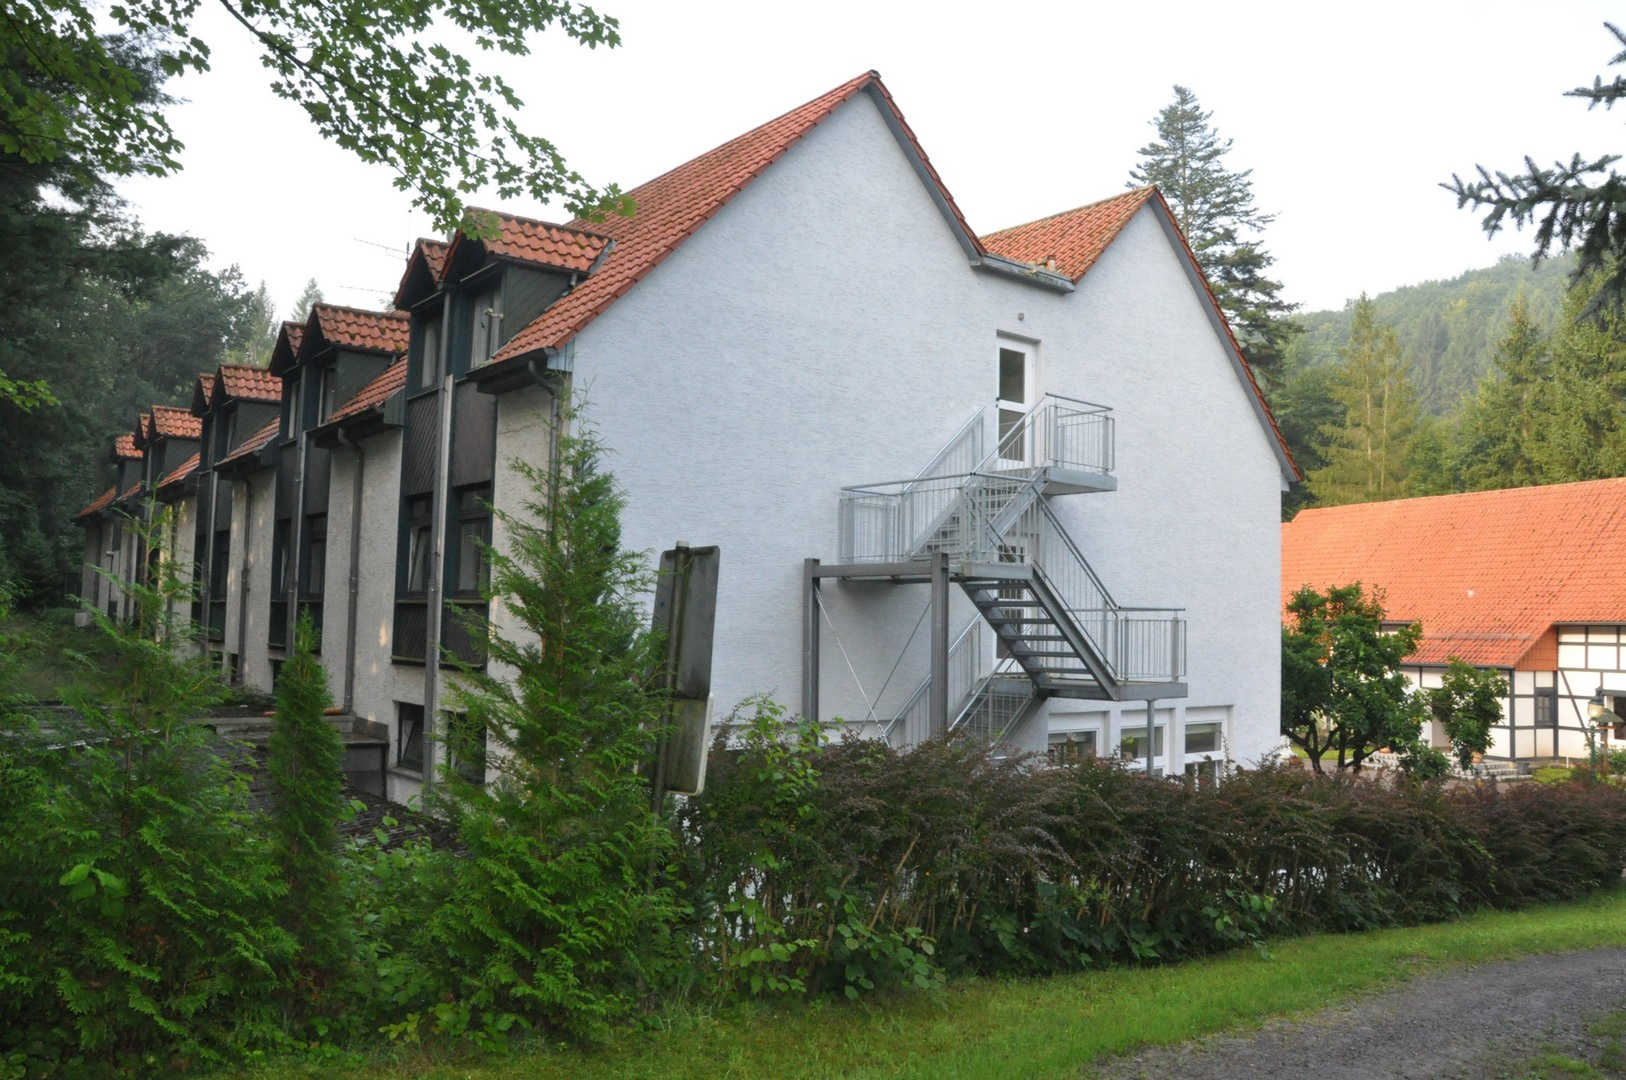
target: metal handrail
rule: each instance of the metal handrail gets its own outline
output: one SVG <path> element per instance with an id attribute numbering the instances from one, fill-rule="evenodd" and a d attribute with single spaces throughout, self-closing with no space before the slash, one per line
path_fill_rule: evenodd
<path id="1" fill-rule="evenodd" d="M 981 635 L 982 619 L 974 618 L 964 627 L 951 644 L 948 652 L 950 700 L 958 705 L 961 711 L 969 704 L 969 697 L 979 680 L 980 657 L 982 652 Z M 930 674 L 918 685 L 882 731 L 881 739 L 890 741 L 894 730 L 901 724 L 907 734 L 919 734 L 920 738 L 906 740 L 911 744 L 931 735 L 929 709 Z M 957 682 L 966 684 L 963 691 L 957 689 Z M 963 676 L 968 669 L 971 673 L 968 679 Z M 910 730 L 926 728 L 923 733 Z"/>

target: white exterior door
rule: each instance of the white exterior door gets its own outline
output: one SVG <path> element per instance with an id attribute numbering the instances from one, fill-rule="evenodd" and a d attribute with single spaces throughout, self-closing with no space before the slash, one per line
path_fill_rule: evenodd
<path id="1" fill-rule="evenodd" d="M 996 407 L 999 462 L 1008 467 L 1032 466 L 1032 438 L 1030 432 L 1018 432 L 1021 420 L 1036 401 L 1036 376 L 1033 349 L 1027 344 L 1002 339 L 998 344 L 996 365 L 997 385 Z"/>

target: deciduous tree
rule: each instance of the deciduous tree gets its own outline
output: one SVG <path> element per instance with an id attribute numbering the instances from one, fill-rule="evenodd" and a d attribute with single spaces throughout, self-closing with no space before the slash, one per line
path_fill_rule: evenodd
<path id="1" fill-rule="evenodd" d="M 468 35 L 482 52 L 527 56 L 536 35 L 553 29 L 590 48 L 620 44 L 618 21 L 574 0 L 542 0 L 516 5 L 495 5 L 476 0 L 385 0 L 339 5 L 283 0 L 220 0 L 226 12 L 257 45 L 272 93 L 299 106 L 319 133 L 364 161 L 384 165 L 447 232 L 462 223 L 462 194 L 489 185 L 503 198 L 563 199 L 575 213 L 592 213 L 620 203 L 616 189 L 597 190 L 570 169 L 551 141 L 523 129 L 516 118 L 525 105 L 511 85 L 487 65 L 448 46 L 454 32 Z M 125 55 L 132 49 L 153 48 L 162 77 L 210 69 L 212 44 L 196 35 L 198 0 L 132 0 L 103 9 L 87 0 L 19 0 L 0 22 L 0 48 L 7 60 L 0 82 L 0 152 L 36 164 L 71 158 L 94 175 L 166 174 L 177 170 L 182 146 L 163 113 L 168 102 Z M 117 37 L 98 34 L 102 17 L 117 27 Z"/>
<path id="2" fill-rule="evenodd" d="M 1501 720 L 1503 703 L 1508 691 L 1507 681 L 1495 671 L 1479 669 L 1453 657 L 1439 687 L 1422 692 L 1429 714 L 1442 728 L 1450 742 L 1458 765 L 1465 770 L 1472 765 L 1474 757 L 1487 751 L 1491 744 L 1491 728 Z"/>
<path id="3" fill-rule="evenodd" d="M 1373 752 L 1386 747 L 1403 751 L 1417 742 L 1421 724 L 1421 709 L 1400 670 L 1401 660 L 1415 650 L 1422 634 L 1419 623 L 1386 630 L 1382 600 L 1356 583 L 1329 588 L 1325 595 L 1307 586 L 1297 591 L 1288 602 L 1288 619 L 1282 630 L 1282 733 L 1305 753 L 1316 773 L 1324 772 L 1322 758 L 1336 752 L 1337 768 L 1358 771 Z"/>

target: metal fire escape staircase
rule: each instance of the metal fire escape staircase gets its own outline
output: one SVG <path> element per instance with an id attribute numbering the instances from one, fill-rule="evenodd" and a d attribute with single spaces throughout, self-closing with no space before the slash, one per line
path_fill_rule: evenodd
<path id="1" fill-rule="evenodd" d="M 804 712 L 817 710 L 817 623 L 812 611 L 820 578 L 933 584 L 932 670 L 899 709 L 876 718 L 889 741 L 909 746 L 933 735 L 960 732 L 1000 740 L 1048 697 L 1148 700 L 1184 697 L 1185 625 L 1182 609 L 1126 607 L 1114 600 L 1049 505 L 1055 495 L 1113 490 L 1113 416 L 1102 406 L 1049 394 L 1023 415 L 994 410 L 999 429 L 993 450 L 985 450 L 990 410 L 978 411 L 914 479 L 846 488 L 841 495 L 841 554 L 837 566 L 808 561 L 810 657 L 804 657 Z M 978 613 L 951 640 L 948 634 L 947 585 L 957 583 Z"/>

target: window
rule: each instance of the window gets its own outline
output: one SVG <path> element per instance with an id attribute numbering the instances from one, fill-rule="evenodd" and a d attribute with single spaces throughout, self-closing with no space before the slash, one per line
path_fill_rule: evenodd
<path id="1" fill-rule="evenodd" d="M 475 295 L 471 301 L 470 313 L 471 333 L 470 369 L 476 368 L 488 362 L 498 349 L 501 341 L 501 325 L 500 290 L 495 288 Z"/>
<path id="2" fill-rule="evenodd" d="M 491 493 L 488 488 L 482 486 L 463 490 L 458 493 L 457 560 L 455 587 L 456 593 L 477 596 L 483 594 L 488 582 L 488 568 L 484 545 L 489 544 L 490 513 L 487 502 Z"/>
<path id="3" fill-rule="evenodd" d="M 419 772 L 424 772 L 424 706 L 397 702 L 397 755 L 396 762 L 399 767 Z"/>
<path id="4" fill-rule="evenodd" d="M 420 349 L 418 361 L 418 388 L 423 389 L 431 388 L 438 383 L 440 375 L 440 329 L 438 321 L 429 321 L 424 324 L 420 336 Z"/>
<path id="5" fill-rule="evenodd" d="M 325 422 L 335 409 L 336 405 L 336 396 L 337 376 L 336 365 L 331 363 L 323 367 L 320 376 L 320 387 L 317 423 Z"/>
<path id="6" fill-rule="evenodd" d="M 1063 733 L 1054 733 L 1049 736 L 1048 759 L 1050 764 L 1055 765 L 1076 764 L 1095 757 L 1097 753 L 1098 735 L 1096 731 L 1078 731 Z"/>
<path id="7" fill-rule="evenodd" d="M 478 785 L 485 783 L 487 762 L 486 753 L 486 730 L 483 724 L 472 720 L 463 712 L 443 712 L 447 737 L 447 747 L 452 768 L 460 778 L 469 783 Z"/>
<path id="8" fill-rule="evenodd" d="M 214 535 L 213 562 L 209 578 L 209 591 L 211 601 L 222 602 L 226 599 L 230 545 L 230 530 L 217 530 Z"/>
<path id="9" fill-rule="evenodd" d="M 1020 344 L 1002 342 L 998 350 L 996 407 L 998 426 L 999 451 L 1001 459 L 1011 461 L 1026 461 L 1028 456 L 1026 442 L 1018 430 L 1023 417 L 1034 402 L 1034 373 L 1031 352 Z"/>
<path id="10" fill-rule="evenodd" d="M 230 407 L 225 413 L 222 421 L 219 425 L 219 442 L 217 446 L 217 459 L 223 457 L 236 445 L 237 437 L 237 411 L 235 407 Z"/>
<path id="11" fill-rule="evenodd" d="M 226 666 L 231 684 L 238 686 L 241 682 L 241 665 L 239 653 L 228 653 L 226 657 Z"/>
<path id="12" fill-rule="evenodd" d="M 284 407 L 284 438 L 293 438 L 299 431 L 299 419 L 302 378 L 296 375 L 287 386 Z"/>
<path id="13" fill-rule="evenodd" d="M 305 541 L 305 570 L 302 594 L 319 597 L 324 591 L 325 577 L 325 514 L 309 515 L 306 520 Z"/>
<path id="14" fill-rule="evenodd" d="M 1552 729 L 1556 727 L 1556 687 L 1537 692 L 1534 701 L 1534 727 L 1540 729 Z"/>
<path id="15" fill-rule="evenodd" d="M 1185 730 L 1185 754 L 1218 753 L 1220 748 L 1220 725 L 1216 723 L 1191 724 Z"/>
<path id="16" fill-rule="evenodd" d="M 411 497 L 407 501 L 408 538 L 406 572 L 406 593 L 427 593 L 430 571 L 431 529 L 431 509 L 429 495 Z"/>
<path id="17" fill-rule="evenodd" d="M 1143 760 L 1147 757 L 1146 728 L 1143 723 L 1140 727 L 1125 727 L 1121 733 L 1120 751 L 1132 760 Z M 1153 757 L 1161 757 L 1164 752 L 1164 741 L 1165 730 L 1161 724 L 1154 728 L 1154 743 L 1152 753 Z"/>
<path id="18" fill-rule="evenodd" d="M 1195 761 L 1187 762 L 1184 767 L 1185 776 L 1194 781 L 1201 787 L 1208 787 L 1214 785 L 1219 780 L 1220 761 L 1211 758 Z"/>
<path id="19" fill-rule="evenodd" d="M 277 659 L 271 659 L 270 663 L 272 691 L 275 692 L 279 687 L 280 679 L 284 661 Z"/>
<path id="20" fill-rule="evenodd" d="M 273 602 L 285 595 L 288 584 L 288 557 L 289 535 L 291 523 L 289 519 L 280 519 L 275 522 L 273 532 L 271 590 Z"/>

